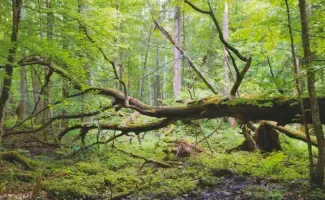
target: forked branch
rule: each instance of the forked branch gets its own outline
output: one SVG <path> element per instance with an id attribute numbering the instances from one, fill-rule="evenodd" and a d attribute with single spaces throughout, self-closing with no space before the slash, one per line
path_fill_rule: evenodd
<path id="1" fill-rule="evenodd" d="M 216 18 L 215 14 L 214 14 L 211 6 L 209 2 L 208 2 L 210 10 L 203 10 L 199 8 L 189 1 L 188 0 L 184 0 L 185 4 L 186 3 L 195 10 L 203 14 L 209 15 L 212 19 L 216 27 L 219 37 L 220 41 L 223 43 L 226 48 L 230 50 L 234 53 L 235 53 L 238 58 L 243 61 L 246 62 L 248 61 L 248 58 L 247 58 L 240 53 L 239 50 L 234 47 L 227 42 L 224 38 L 222 32 L 222 30 L 217 19 Z"/>

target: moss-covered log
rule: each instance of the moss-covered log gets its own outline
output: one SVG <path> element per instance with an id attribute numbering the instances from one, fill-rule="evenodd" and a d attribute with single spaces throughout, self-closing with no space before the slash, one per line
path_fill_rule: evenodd
<path id="1" fill-rule="evenodd" d="M 124 93 L 112 88 L 93 87 L 85 84 L 74 78 L 70 73 L 59 67 L 54 62 L 50 62 L 51 59 L 39 57 L 38 55 L 25 58 L 18 63 L 22 66 L 37 64 L 48 66 L 52 70 L 64 78 L 69 79 L 76 89 L 95 94 L 109 96 L 115 99 L 115 103 L 135 110 L 144 115 L 161 118 L 183 118 L 196 119 L 207 118 L 232 117 L 243 120 L 245 122 L 259 120 L 266 120 L 275 121 L 282 125 L 293 123 L 301 123 L 302 121 L 301 117 L 297 117 L 300 113 L 299 105 L 297 99 L 285 97 L 271 97 L 263 96 L 248 98 L 226 98 L 214 96 L 191 102 L 182 106 L 150 106 L 135 98 L 128 96 L 128 105 L 125 104 L 126 101 Z M 325 97 L 321 97 L 318 99 L 320 110 L 325 111 Z M 309 99 L 304 97 L 303 102 L 306 110 L 310 109 Z M 325 125 L 325 112 L 321 112 L 321 121 Z M 307 122 L 311 123 L 311 116 L 310 112 L 307 112 Z"/>
<path id="2" fill-rule="evenodd" d="M 274 129 L 278 130 L 280 132 L 285 134 L 289 137 L 295 139 L 301 140 L 302 141 L 307 142 L 307 139 L 305 133 L 296 130 L 288 127 L 278 126 L 277 125 L 275 122 L 265 121 L 264 124 L 273 128 Z M 316 147 L 317 147 L 317 140 L 315 136 L 311 136 L 310 138 L 311 140 L 311 144 Z"/>
<path id="3" fill-rule="evenodd" d="M 28 170 L 32 168 L 31 161 L 27 158 L 23 156 L 17 152 L 13 151 L 8 151 L 10 152 L 0 152 L 0 160 L 5 161 L 13 162 L 17 162 L 24 166 Z"/>

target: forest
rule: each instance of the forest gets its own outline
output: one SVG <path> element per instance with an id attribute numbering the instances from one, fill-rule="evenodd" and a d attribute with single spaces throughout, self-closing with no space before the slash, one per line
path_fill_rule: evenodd
<path id="1" fill-rule="evenodd" d="M 0 199 L 6 200 L 35 199 L 115 199 L 177 199 L 182 200 L 211 199 L 325 199 L 324 179 L 325 165 L 325 140 L 324 136 L 325 110 L 325 0 L 91 0 L 0 0 Z"/>

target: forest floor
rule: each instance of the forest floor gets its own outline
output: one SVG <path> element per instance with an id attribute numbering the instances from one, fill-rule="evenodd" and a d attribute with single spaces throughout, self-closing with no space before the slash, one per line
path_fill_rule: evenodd
<path id="1" fill-rule="evenodd" d="M 193 134 L 193 127 L 181 124 L 176 126 L 172 133 L 165 134 L 169 128 L 164 129 L 146 134 L 140 145 L 134 136 L 131 145 L 128 138 L 121 138 L 114 142 L 114 147 L 110 144 L 92 147 L 85 151 L 79 151 L 84 146 L 72 142 L 77 132 L 69 135 L 71 142 L 69 148 L 65 147 L 54 149 L 40 146 L 35 143 L 22 142 L 21 137 L 12 138 L 4 142 L 8 150 L 14 142 L 18 152 L 32 160 L 34 167 L 30 170 L 26 170 L 17 163 L 0 162 L 0 199 L 29 199 L 34 194 L 39 199 L 182 199 L 186 200 L 195 199 L 325 199 L 325 191 L 311 189 L 308 182 L 308 157 L 305 144 L 280 134 L 283 151 L 269 153 L 240 151 L 229 153 L 225 150 L 235 147 L 243 142 L 244 138 L 240 133 L 239 129 L 230 129 L 224 126 L 213 136 L 195 146 L 193 144 L 203 138 L 201 134 L 197 135 Z M 203 132 L 210 133 L 218 122 L 211 121 L 203 127 Z M 87 142 L 91 144 L 95 139 L 90 137 Z"/>

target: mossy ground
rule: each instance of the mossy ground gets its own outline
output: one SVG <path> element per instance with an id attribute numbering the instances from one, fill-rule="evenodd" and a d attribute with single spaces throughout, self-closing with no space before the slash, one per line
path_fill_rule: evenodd
<path id="1" fill-rule="evenodd" d="M 41 199 L 108 199 L 112 197 L 116 199 L 129 196 L 129 199 L 137 198 L 142 199 L 182 199 L 193 198 L 201 199 L 200 194 L 205 191 L 218 187 L 218 184 L 225 182 L 230 173 L 246 177 L 258 177 L 266 182 L 276 182 L 278 189 L 271 190 L 263 185 L 251 185 L 242 190 L 243 194 L 252 199 L 282 199 L 290 193 L 295 193 L 306 198 L 314 199 L 325 198 L 324 191 L 320 190 L 310 190 L 308 183 L 308 163 L 306 145 L 302 142 L 290 139 L 281 134 L 281 141 L 284 151 L 271 153 L 251 152 L 240 152 L 226 153 L 226 149 L 230 149 L 242 143 L 244 139 L 237 129 L 230 129 L 224 126 L 208 140 L 214 152 L 212 155 L 205 141 L 199 145 L 206 151 L 186 158 L 176 158 L 172 155 L 167 156 L 164 150 L 171 146 L 171 142 L 181 138 L 189 142 L 195 142 L 196 138 L 202 139 L 202 134 L 197 131 L 197 125 L 184 125 L 180 123 L 176 125 L 174 132 L 166 138 L 163 134 L 168 128 L 146 134 L 141 145 L 134 139 L 130 145 L 127 138 L 122 138 L 115 142 L 115 146 L 126 151 L 152 159 L 165 162 L 174 161 L 171 168 L 162 168 L 152 163 L 146 163 L 141 159 L 133 158 L 112 148 L 111 144 L 97 146 L 84 152 L 74 153 L 80 148 L 74 144 L 74 148 L 57 150 L 54 157 L 46 154 L 34 156 L 33 159 L 38 167 L 33 170 L 27 171 L 18 164 L 4 162 L 0 163 L 0 175 L 1 179 L 0 188 L 0 199 L 8 194 L 30 194 L 34 187 L 36 177 L 42 176 L 42 188 Z M 218 122 L 212 120 L 203 124 L 203 130 L 206 134 L 211 132 Z M 21 153 L 29 157 L 28 150 Z M 295 189 L 290 188 L 294 183 Z M 93 142 L 90 137 L 88 143 Z"/>

